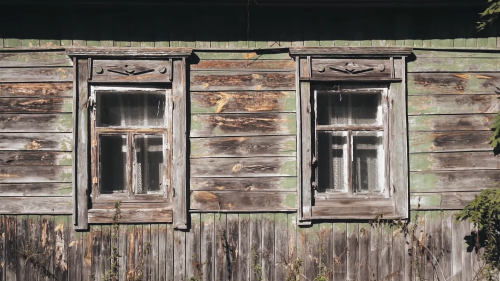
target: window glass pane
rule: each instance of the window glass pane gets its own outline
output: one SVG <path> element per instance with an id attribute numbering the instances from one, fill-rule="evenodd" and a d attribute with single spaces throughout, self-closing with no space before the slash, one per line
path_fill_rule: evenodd
<path id="1" fill-rule="evenodd" d="M 105 193 L 122 192 L 126 190 L 127 180 L 126 172 L 127 160 L 127 139 L 126 135 L 99 135 L 100 153 L 99 159 L 100 163 L 100 183 L 101 193 Z"/>
<path id="2" fill-rule="evenodd" d="M 384 167 L 383 132 L 353 132 L 353 187 L 355 193 L 361 193 L 365 192 L 374 193 L 382 192 L 384 185 Z"/>
<path id="3" fill-rule="evenodd" d="M 116 126 L 123 126 L 160 127 L 165 125 L 164 118 L 166 97 L 165 92 L 157 91 L 159 92 L 128 92 L 124 93 L 114 92 L 97 92 L 97 126 L 101 127 Z"/>
<path id="4" fill-rule="evenodd" d="M 337 132 L 318 132 L 318 154 L 317 158 L 318 160 L 318 192 L 326 192 L 330 191 L 341 192 L 347 192 L 347 132 L 335 131 Z"/>
<path id="5" fill-rule="evenodd" d="M 157 193 L 162 191 L 164 169 L 163 158 L 163 139 L 162 135 L 136 135 L 134 138 L 134 152 L 135 158 L 134 164 L 135 190 L 136 194 L 140 194 Z"/>
<path id="6" fill-rule="evenodd" d="M 317 92 L 317 125 L 372 125 L 381 124 L 380 94 L 347 93 L 339 93 Z"/>

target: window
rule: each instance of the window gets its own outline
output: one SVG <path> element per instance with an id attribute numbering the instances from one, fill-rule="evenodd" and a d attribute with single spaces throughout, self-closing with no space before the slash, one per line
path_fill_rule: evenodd
<path id="1" fill-rule="evenodd" d="M 297 121 L 300 128 L 297 138 L 303 141 L 298 148 L 301 158 L 298 165 L 301 172 L 300 197 L 300 218 L 302 223 L 307 224 L 316 219 L 373 219 L 377 217 L 388 219 L 408 218 L 408 163 L 407 148 L 405 66 L 406 57 L 412 53 L 410 48 L 292 48 L 290 52 L 295 59 L 298 77 L 297 91 L 300 98 L 298 102 L 299 111 Z"/>
<path id="2" fill-rule="evenodd" d="M 96 155 L 92 161 L 92 173 L 93 183 L 92 198 L 94 204 L 104 203 L 119 200 L 123 203 L 146 200 L 150 203 L 171 202 L 170 177 L 170 171 L 172 155 L 170 147 L 172 141 L 171 137 L 172 119 L 171 93 L 170 89 L 124 87 L 93 86 L 91 92 L 91 100 L 95 101 L 94 109 L 91 113 L 91 123 L 92 155 Z"/>
<path id="3" fill-rule="evenodd" d="M 187 164 L 186 147 L 187 143 L 186 114 L 187 101 L 186 94 L 186 60 L 193 50 L 181 48 L 174 49 L 164 48 L 143 49 L 137 48 L 71 48 L 66 51 L 73 60 L 74 70 L 74 160 L 74 207 L 73 222 L 75 230 L 87 230 L 89 224 L 120 222 L 125 223 L 139 223 L 172 222 L 175 229 L 187 229 Z M 116 217 L 117 202 L 119 202 L 120 216 Z"/>

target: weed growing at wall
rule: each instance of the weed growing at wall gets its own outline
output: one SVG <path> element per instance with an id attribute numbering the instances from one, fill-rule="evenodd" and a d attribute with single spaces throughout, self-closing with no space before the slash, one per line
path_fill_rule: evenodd
<path id="1" fill-rule="evenodd" d="M 112 226 L 113 231 L 112 240 L 112 248 L 110 260 L 111 260 L 111 267 L 105 274 L 103 281 L 117 281 L 119 278 L 118 272 L 119 266 L 119 260 L 118 262 L 119 257 L 117 245 L 118 245 L 118 232 L 119 230 L 117 222 L 121 217 L 121 201 L 115 201 L 115 212 L 111 217 L 114 222 Z"/>
<path id="2" fill-rule="evenodd" d="M 459 213 L 456 217 L 457 221 L 470 220 L 474 225 L 475 229 L 475 243 L 474 248 L 476 253 L 480 254 L 480 249 L 484 249 L 482 256 L 482 263 L 475 277 L 475 280 L 485 280 L 487 281 L 498 280 L 500 269 L 500 188 L 495 189 L 488 189 L 484 190 Z"/>

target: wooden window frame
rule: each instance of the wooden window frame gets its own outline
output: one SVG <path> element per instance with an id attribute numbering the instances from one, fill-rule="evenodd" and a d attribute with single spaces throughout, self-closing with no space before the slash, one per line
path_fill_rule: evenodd
<path id="1" fill-rule="evenodd" d="M 125 223 L 139 223 L 172 222 L 175 229 L 187 229 L 187 160 L 187 74 L 186 59 L 192 54 L 192 49 L 182 48 L 70 48 L 65 51 L 72 58 L 75 77 L 74 82 L 74 101 L 73 114 L 74 130 L 73 169 L 74 173 L 73 184 L 74 203 L 73 222 L 75 230 L 88 230 L 89 224 L 110 223 L 116 222 Z M 125 132 L 129 135 L 147 133 L 164 134 L 164 147 L 169 151 L 163 155 L 169 159 L 164 176 L 168 178 L 169 184 L 165 191 L 157 194 L 148 194 L 134 195 L 129 182 L 127 194 L 99 194 L 99 180 L 96 176 L 98 172 L 98 143 L 97 136 L 99 132 L 113 133 L 114 132 Z M 169 121 L 164 128 L 96 128 L 95 123 L 95 90 L 106 89 L 112 91 L 144 90 L 149 91 L 165 91 L 167 107 L 165 113 Z M 120 203 L 120 216 L 117 221 L 113 216 L 116 212 L 118 199 Z"/>
<path id="2" fill-rule="evenodd" d="M 408 165 L 406 99 L 406 59 L 412 52 L 412 48 L 350 48 L 291 48 L 290 53 L 296 63 L 298 108 L 297 121 L 298 129 L 297 138 L 302 140 L 297 147 L 299 158 L 297 167 L 300 172 L 299 189 L 299 221 L 306 226 L 316 219 L 350 219 L 370 220 L 375 218 L 392 219 L 407 219 L 409 215 Z M 315 156 L 318 152 L 314 151 L 316 144 L 316 124 L 315 91 L 344 91 L 380 91 L 382 100 L 383 123 L 380 129 L 384 131 L 385 190 L 380 194 L 353 194 L 345 193 L 332 195 L 316 196 L 317 180 L 317 160 Z M 354 126 L 318 126 L 326 131 L 355 129 L 364 130 L 368 128 Z"/>

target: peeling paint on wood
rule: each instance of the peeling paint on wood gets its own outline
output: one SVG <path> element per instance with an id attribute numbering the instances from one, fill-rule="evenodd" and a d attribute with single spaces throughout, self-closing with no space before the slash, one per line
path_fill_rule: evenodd
<path id="1" fill-rule="evenodd" d="M 0 67 L 30 67 L 53 66 L 72 66 L 72 62 L 65 52 L 24 52 L 20 53 L 12 52 L 14 53 L 8 52 L 10 53 L 0 53 Z"/>
<path id="2" fill-rule="evenodd" d="M 18 132 L 22 133 L 37 132 L 71 132 L 73 128 L 73 121 L 72 114 L 66 114 L 0 114 L 0 132 Z M 36 126 L 32 125 L 36 123 Z"/>
<path id="3" fill-rule="evenodd" d="M 0 151 L 0 164 L 7 166 L 49 166 L 53 165 L 70 166 L 72 165 L 72 160 L 71 153 L 65 152 L 39 151 Z"/>
<path id="4" fill-rule="evenodd" d="M 40 197 L 61 196 L 59 197 L 71 196 L 72 192 L 72 188 L 71 183 L 5 183 L 0 185 L 0 193 L 4 196 L 13 196 Z"/>
<path id="5" fill-rule="evenodd" d="M 480 94 L 494 94 L 497 89 L 496 87 L 500 84 L 500 74 L 492 72 L 488 73 L 465 73 L 408 73 L 408 95 L 457 95 L 465 94 L 469 95 Z"/>
<path id="6" fill-rule="evenodd" d="M 410 172 L 410 192 L 417 192 L 421 191 L 430 192 L 463 191 L 476 191 L 487 188 L 494 188 L 498 187 L 498 182 L 500 182 L 500 173 L 495 170 L 467 170 L 459 172 L 451 171 L 438 171 L 416 172 Z"/>
<path id="7" fill-rule="evenodd" d="M 254 177 L 277 176 L 296 176 L 296 161 L 295 157 L 277 157 L 273 158 L 267 157 L 256 157 L 252 158 L 207 158 L 191 159 L 191 177 Z"/>
<path id="8" fill-rule="evenodd" d="M 498 102 L 500 95 L 461 95 L 457 96 L 443 95 L 431 95 L 427 96 L 408 96 L 408 114 L 411 115 L 436 114 L 457 114 L 480 113 L 497 113 L 500 109 L 500 103 Z"/>
<path id="9" fill-rule="evenodd" d="M 71 134 L 67 133 L 2 133 L 0 136 L 0 150 L 39 150 L 62 151 L 72 151 L 72 138 Z"/>
<path id="10" fill-rule="evenodd" d="M 417 132 L 409 134 L 409 153 L 440 151 L 444 152 L 463 151 L 486 151 L 491 149 L 488 139 L 491 135 L 491 131 L 456 131 L 442 132 L 436 131 L 438 132 Z"/>
<path id="11" fill-rule="evenodd" d="M 71 68 L 61 67 L 55 67 L 53 68 L 0 68 L 0 82 L 4 83 L 9 82 L 20 82 L 24 83 L 29 82 L 69 82 L 73 80 L 73 73 Z"/>
<path id="12" fill-rule="evenodd" d="M 295 65 L 294 61 L 292 59 L 286 60 L 254 60 L 250 59 L 242 60 L 231 60 L 227 59 L 221 60 L 208 60 L 204 59 L 196 63 L 191 65 L 190 67 L 192 71 L 205 70 L 228 70 L 235 71 L 253 69 L 251 70 L 272 71 L 272 70 L 279 71 L 286 71 L 284 72 L 294 71 Z"/>
<path id="13" fill-rule="evenodd" d="M 433 115 L 413 116 L 409 116 L 408 119 L 409 131 L 481 131 L 489 131 L 496 114 L 475 114 L 473 115 Z M 410 132 L 410 136 L 414 134 Z"/>
<path id="14" fill-rule="evenodd" d="M 282 192 L 278 193 L 272 192 L 228 192 L 193 191 L 191 194 L 191 209 L 209 211 L 214 211 L 218 210 L 223 211 L 236 211 L 240 210 L 251 211 L 257 211 L 263 209 L 267 211 L 277 211 L 294 210 L 296 207 L 296 197 L 295 193 L 288 193 Z"/>
<path id="15" fill-rule="evenodd" d="M 489 169 L 496 170 L 500 169 L 500 157 L 496 157 L 493 151 L 488 151 L 484 152 L 470 152 L 448 153 L 428 153 L 410 154 L 410 170 L 413 171 L 442 170 L 455 170 L 459 171 L 470 170 L 484 170 Z"/>
<path id="16" fill-rule="evenodd" d="M 264 73 L 262 72 L 249 72 L 245 73 L 239 72 L 225 72 L 203 71 L 197 71 L 191 73 L 190 85 L 191 91 L 214 91 L 259 90 L 265 91 L 274 90 L 295 90 L 295 76 L 294 72 L 287 73 L 275 72 Z"/>
<path id="17" fill-rule="evenodd" d="M 73 86 L 72 83 L 9 83 L 11 84 L 2 83 L 0 86 L 0 97 L 20 97 L 24 98 L 31 97 L 71 97 L 72 95 Z"/>
<path id="18" fill-rule="evenodd" d="M 225 177 L 221 178 L 191 178 L 190 190 L 213 191 L 255 191 L 278 190 L 296 190 L 297 186 L 297 177 L 284 177 L 240 178 L 230 178 Z"/>
<path id="19" fill-rule="evenodd" d="M 463 72 L 486 71 L 500 71 L 500 64 L 497 59 L 485 58 L 452 58 L 448 57 L 444 58 L 440 58 L 436 57 L 432 58 L 426 57 L 422 57 L 408 64 L 408 72 Z"/>

